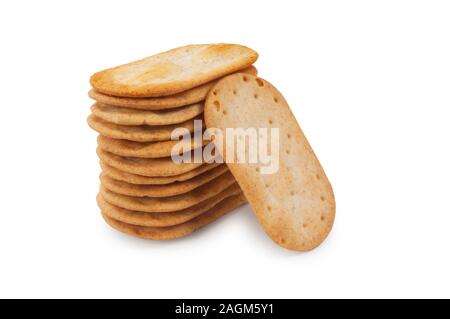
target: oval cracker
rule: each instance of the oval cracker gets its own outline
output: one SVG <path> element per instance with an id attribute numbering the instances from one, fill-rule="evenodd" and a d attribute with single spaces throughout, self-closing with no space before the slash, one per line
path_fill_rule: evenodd
<path id="1" fill-rule="evenodd" d="M 268 82 L 255 76 L 243 74 L 235 74 L 220 80 L 208 95 L 205 105 L 205 120 L 208 128 L 214 127 L 223 131 L 227 128 L 279 128 L 279 170 L 273 174 L 260 174 L 263 164 L 237 163 L 227 163 L 261 224 L 271 239 L 281 246 L 291 250 L 306 251 L 314 248 L 324 241 L 332 227 L 335 215 L 335 202 L 332 188 L 319 162 L 284 98 L 279 91 Z M 224 158 L 228 155 L 223 153 Z M 233 158 L 238 154 L 234 153 Z"/>
<path id="2" fill-rule="evenodd" d="M 133 62 L 98 72 L 91 76 L 90 81 L 93 88 L 102 93 L 115 96 L 132 97 L 157 97 L 170 95 L 182 92 L 252 65 L 258 59 L 258 54 L 251 49 L 241 45 L 233 44 L 203 44 L 199 45 L 191 45 L 180 47 Z"/>

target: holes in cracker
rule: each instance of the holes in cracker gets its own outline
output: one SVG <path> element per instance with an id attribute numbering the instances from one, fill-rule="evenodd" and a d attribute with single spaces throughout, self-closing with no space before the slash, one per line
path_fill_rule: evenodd
<path id="1" fill-rule="evenodd" d="M 270 211 L 272 210 L 271 206 L 267 206 L 267 210 Z"/>
<path id="2" fill-rule="evenodd" d="M 320 175 L 317 173 L 315 176 L 317 180 L 320 180 Z"/>
<path id="3" fill-rule="evenodd" d="M 269 184 L 267 182 L 265 185 L 266 188 L 269 188 Z"/>
<path id="4" fill-rule="evenodd" d="M 283 238 L 281 238 L 280 241 L 283 245 L 284 244 L 286 243 L 286 240 Z"/>
<path id="5" fill-rule="evenodd" d="M 213 103 L 215 107 L 216 111 L 220 111 L 220 106 L 221 108 L 220 102 L 216 100 L 216 101 L 213 102 Z"/>
<path id="6" fill-rule="evenodd" d="M 227 111 L 225 110 L 223 110 L 222 113 L 223 115 L 227 115 Z"/>
<path id="7" fill-rule="evenodd" d="M 288 140 L 289 139 L 291 138 L 291 134 L 289 132 L 287 135 Z"/>
<path id="8" fill-rule="evenodd" d="M 326 218 L 322 215 L 321 217 L 320 215 L 320 220 L 323 222 L 325 219 Z"/>
<path id="9" fill-rule="evenodd" d="M 258 167 L 257 166 L 255 170 L 257 170 L 255 171 L 259 173 L 260 172 L 260 168 Z"/>
<path id="10" fill-rule="evenodd" d="M 295 195 L 295 192 L 294 191 L 290 191 L 290 195 L 293 196 Z"/>
<path id="11" fill-rule="evenodd" d="M 242 78 L 242 79 L 244 82 L 248 82 L 248 77 L 244 75 Z"/>
<path id="12" fill-rule="evenodd" d="M 320 196 L 320 199 L 322 202 L 325 201 L 325 197 L 324 196 Z"/>
<path id="13" fill-rule="evenodd" d="M 258 78 L 255 79 L 255 80 L 257 83 L 259 87 L 264 87 L 264 81 L 262 79 Z"/>
<path id="14" fill-rule="evenodd" d="M 307 223 L 303 223 L 302 227 L 303 225 L 303 228 L 307 228 L 308 226 L 308 224 Z"/>
<path id="15" fill-rule="evenodd" d="M 288 149 L 286 149 L 286 154 L 290 155 L 288 154 L 290 154 L 290 150 Z"/>
<path id="16" fill-rule="evenodd" d="M 271 119 L 269 119 L 268 123 L 269 121 L 269 125 L 272 125 L 273 124 L 273 120 Z"/>
<path id="17" fill-rule="evenodd" d="M 217 96 L 217 90 L 215 90 L 211 93 L 215 96 Z"/>
<path id="18" fill-rule="evenodd" d="M 237 95 L 237 90 L 234 90 L 232 91 L 233 95 Z"/>
<path id="19" fill-rule="evenodd" d="M 273 97 L 273 101 L 276 103 L 280 102 L 278 101 L 280 100 L 276 97 Z"/>
<path id="20" fill-rule="evenodd" d="M 258 94 L 255 93 L 254 95 L 254 99 L 258 99 Z"/>

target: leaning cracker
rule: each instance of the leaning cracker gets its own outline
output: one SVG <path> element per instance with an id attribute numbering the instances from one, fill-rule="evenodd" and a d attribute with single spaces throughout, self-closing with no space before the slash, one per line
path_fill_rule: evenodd
<path id="1" fill-rule="evenodd" d="M 327 236 L 333 225 L 335 213 L 335 203 L 332 188 L 320 164 L 284 98 L 278 90 L 265 80 L 250 75 L 236 74 L 222 79 L 208 95 L 205 106 L 205 118 L 207 126 L 217 128 L 223 131 L 227 128 L 278 128 L 280 137 L 279 150 L 279 171 L 273 174 L 261 174 L 260 171 L 264 165 L 229 163 L 229 167 L 266 232 L 278 244 L 289 249 L 301 251 L 309 250 L 319 245 Z"/>
<path id="2" fill-rule="evenodd" d="M 118 194 L 141 197 L 145 196 L 152 197 L 165 197 L 179 195 L 188 192 L 205 184 L 227 172 L 228 170 L 226 166 L 220 166 L 215 169 L 209 171 L 197 177 L 181 182 L 176 182 L 164 185 L 138 185 L 116 180 L 103 173 L 100 176 L 101 183 L 110 190 Z"/>
<path id="3" fill-rule="evenodd" d="M 219 166 L 223 167 L 225 164 L 218 163 L 204 164 L 197 168 L 185 173 L 179 175 L 169 176 L 159 176 L 161 177 L 153 176 L 153 177 L 134 174 L 125 172 L 111 166 L 107 164 L 104 161 L 100 161 L 100 165 L 102 169 L 103 173 L 117 180 L 122 181 L 133 184 L 148 185 L 164 185 L 176 182 L 186 181 L 190 179 L 205 173 Z"/>
<path id="4" fill-rule="evenodd" d="M 98 72 L 91 77 L 90 82 L 93 88 L 102 93 L 109 95 L 127 97 L 155 97 L 171 95 L 190 89 L 252 65 L 259 58 L 256 52 L 244 46 L 232 44 L 206 44 L 204 45 L 190 45 L 177 48 L 133 62 Z"/>
<path id="5" fill-rule="evenodd" d="M 133 126 L 138 125 L 168 125 L 181 123 L 194 118 L 202 113 L 204 109 L 203 102 L 193 104 L 177 108 L 166 110 L 153 111 L 132 109 L 102 104 L 97 102 L 91 106 L 92 113 L 98 117 L 108 122 L 120 125 L 129 125 Z"/>
<path id="6" fill-rule="evenodd" d="M 152 213 L 155 212 L 169 212 L 184 209 L 193 206 L 218 194 L 226 189 L 236 183 L 230 172 L 227 172 L 220 177 L 189 192 L 175 196 L 154 198 L 150 197 L 134 197 L 115 193 L 107 189 L 105 185 L 101 185 L 101 194 L 106 201 L 112 204 L 126 209 Z"/>
<path id="7" fill-rule="evenodd" d="M 99 135 L 97 139 L 98 145 L 100 148 L 106 151 L 120 156 L 146 158 L 159 158 L 171 156 L 173 148 L 177 145 L 185 152 L 199 148 L 210 142 L 206 140 L 202 140 L 201 144 L 196 146 L 194 138 L 192 138 L 188 141 L 184 140 L 174 140 L 154 142 L 137 142 L 118 139 L 113 139 L 105 136 Z"/>
<path id="8" fill-rule="evenodd" d="M 206 212 L 195 218 L 185 223 L 173 226 L 163 227 L 149 227 L 132 225 L 118 221 L 109 217 L 104 213 L 102 211 L 102 216 L 109 225 L 117 230 L 139 238 L 157 240 L 165 240 L 174 239 L 186 236 L 198 229 L 216 220 L 227 213 L 245 204 L 246 202 L 244 195 L 236 195 L 227 199 L 226 199 Z"/>
<path id="9" fill-rule="evenodd" d="M 173 161 L 171 157 L 146 159 L 131 157 L 121 157 L 105 151 L 97 147 L 97 154 L 101 160 L 114 167 L 120 170 L 134 174 L 146 176 L 173 176 L 185 173 L 200 167 L 203 163 L 177 163 Z"/>
<path id="10" fill-rule="evenodd" d="M 225 199 L 235 195 L 241 194 L 240 188 L 235 184 L 224 191 L 200 203 L 185 209 L 173 212 L 153 213 L 148 213 L 128 210 L 111 204 L 104 200 L 101 194 L 98 194 L 97 198 L 97 202 L 102 212 L 109 217 L 128 224 L 143 226 L 160 227 L 164 227 L 176 225 L 184 223 L 204 213 Z"/>
<path id="11" fill-rule="evenodd" d="M 116 139 L 122 139 L 139 142 L 147 142 L 166 141 L 171 139 L 172 132 L 177 128 L 185 128 L 191 133 L 195 132 L 194 121 L 197 120 L 202 120 L 204 116 L 199 116 L 193 119 L 178 124 L 159 126 L 148 126 L 144 125 L 134 126 L 128 126 L 120 125 L 108 122 L 92 114 L 88 117 L 87 122 L 92 129 L 105 136 Z M 204 121 L 202 121 L 202 125 L 204 126 Z"/>
<path id="12" fill-rule="evenodd" d="M 196 103 L 204 100 L 206 97 L 210 89 L 216 84 L 218 80 L 215 80 L 171 96 L 148 98 L 138 98 L 120 97 L 103 94 L 93 89 L 90 90 L 88 94 L 91 98 L 103 104 L 136 109 L 149 110 L 158 110 L 169 109 Z M 255 75 L 257 75 L 257 71 L 255 67 L 251 66 L 237 72 Z"/>

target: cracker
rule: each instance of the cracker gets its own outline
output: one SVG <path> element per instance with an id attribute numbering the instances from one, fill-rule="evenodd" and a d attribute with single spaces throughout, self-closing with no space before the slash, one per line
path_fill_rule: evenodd
<path id="1" fill-rule="evenodd" d="M 216 84 L 218 80 L 215 80 L 177 94 L 163 97 L 145 98 L 134 98 L 120 97 L 103 94 L 93 89 L 90 90 L 88 94 L 91 98 L 103 104 L 136 109 L 149 110 L 158 110 L 169 109 L 196 103 L 202 101 L 206 98 L 207 94 L 212 87 Z M 255 67 L 251 66 L 238 72 L 245 73 L 256 75 L 257 71 Z"/>
<path id="2" fill-rule="evenodd" d="M 128 157 L 153 158 L 171 157 L 173 147 L 182 142 L 183 147 L 183 152 L 187 152 L 206 145 L 209 141 L 203 140 L 201 145 L 195 145 L 195 141 L 192 137 L 188 143 L 186 140 L 180 141 L 174 140 L 155 142 L 136 142 L 118 139 L 113 139 L 105 136 L 99 135 L 97 139 L 98 145 L 101 149 L 117 155 Z"/>
<path id="3" fill-rule="evenodd" d="M 202 115 L 190 120 L 177 124 L 161 126 L 149 126 L 145 125 L 135 126 L 127 126 L 114 124 L 106 121 L 92 114 L 88 117 L 87 121 L 90 127 L 101 134 L 108 137 L 118 139 L 122 139 L 139 142 L 147 142 L 166 141 L 171 139 L 171 134 L 175 128 L 185 128 L 192 133 L 194 132 L 194 120 L 202 120 L 203 116 Z M 204 126 L 204 121 L 201 122 Z"/>
<path id="4" fill-rule="evenodd" d="M 187 193 L 169 197 L 134 197 L 115 193 L 109 190 L 103 184 L 100 191 L 104 199 L 108 202 L 112 204 L 126 209 L 152 213 L 155 212 L 168 212 L 180 210 L 193 206 L 214 196 L 236 183 L 230 172 L 227 172 L 218 178 L 195 189 Z"/>
<path id="5" fill-rule="evenodd" d="M 176 182 L 164 185 L 138 185 L 116 180 L 103 173 L 100 176 L 101 183 L 110 190 L 116 193 L 124 195 L 142 197 L 142 196 L 157 197 L 165 197 L 179 195 L 190 191 L 203 185 L 220 176 L 229 170 L 225 165 L 218 167 L 198 176 L 183 182 Z"/>
<path id="6" fill-rule="evenodd" d="M 173 212 L 153 213 L 149 213 L 127 210 L 111 204 L 104 200 L 100 193 L 97 197 L 97 202 L 102 212 L 107 216 L 116 220 L 129 224 L 143 226 L 160 227 L 164 227 L 176 225 L 184 223 L 202 214 L 224 200 L 235 195 L 241 194 L 241 191 L 237 184 L 228 188 L 224 191 L 198 204 L 185 209 Z"/>
<path id="7" fill-rule="evenodd" d="M 163 185 L 178 182 L 186 181 L 209 171 L 219 166 L 225 166 L 225 164 L 215 163 L 208 164 L 204 164 L 197 168 L 185 173 L 179 175 L 169 176 L 151 177 L 139 175 L 134 174 L 125 172 L 111 166 L 100 160 L 100 165 L 102 169 L 103 173 L 117 180 L 122 181 L 133 184 L 148 185 Z"/>
<path id="8" fill-rule="evenodd" d="M 133 126 L 138 125 L 168 125 L 182 123 L 194 118 L 202 113 L 204 108 L 203 102 L 193 104 L 173 109 L 155 111 L 131 109 L 98 103 L 93 104 L 91 108 L 92 113 L 98 117 L 108 122 L 121 125 L 129 125 Z"/>
<path id="9" fill-rule="evenodd" d="M 170 95 L 185 91 L 252 65 L 259 58 L 256 52 L 244 46 L 232 44 L 206 44 L 204 45 L 190 45 L 177 48 L 133 62 L 108 69 L 96 73 L 89 79 L 92 87 L 102 93 L 115 96 L 132 97 L 156 97 Z"/>
<path id="10" fill-rule="evenodd" d="M 171 157 L 146 159 L 131 157 L 123 157 L 104 151 L 97 147 L 97 154 L 102 161 L 122 171 L 134 174 L 146 176 L 173 176 L 183 174 L 200 167 L 203 163 L 177 163 L 172 160 Z"/>
<path id="11" fill-rule="evenodd" d="M 207 127 L 214 127 L 223 131 L 227 128 L 255 128 L 274 127 L 279 128 L 280 143 L 279 154 L 279 169 L 277 173 L 263 175 L 259 171 L 263 165 L 243 163 L 227 164 L 238 182 L 261 224 L 270 237 L 278 244 L 289 249 L 303 251 L 312 249 L 320 244 L 328 235 L 333 225 L 335 214 L 335 202 L 332 188 L 320 164 L 284 98 L 278 90 L 265 80 L 250 75 L 236 74 L 223 79 L 209 92 L 205 105 L 205 118 Z"/>
<path id="12" fill-rule="evenodd" d="M 246 203 L 245 197 L 242 195 L 236 195 L 221 202 L 217 205 L 199 216 L 185 223 L 173 226 L 163 227 L 149 227 L 132 225 L 118 221 L 107 216 L 106 214 L 102 213 L 102 215 L 106 222 L 112 227 L 122 232 L 139 238 L 157 240 L 165 240 L 174 239 L 186 236 L 198 229 L 216 220 L 225 214 L 230 212 Z"/>

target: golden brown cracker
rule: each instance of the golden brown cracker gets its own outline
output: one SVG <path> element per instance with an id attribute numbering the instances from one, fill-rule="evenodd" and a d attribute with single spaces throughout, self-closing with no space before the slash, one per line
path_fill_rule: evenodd
<path id="1" fill-rule="evenodd" d="M 190 120 L 177 124 L 161 126 L 150 126 L 146 125 L 128 126 L 120 125 L 108 122 L 92 114 L 88 117 L 87 121 L 90 127 L 102 135 L 116 139 L 121 139 L 139 142 L 148 142 L 167 141 L 171 139 L 171 135 L 174 130 L 178 128 L 185 129 L 191 133 L 195 132 L 194 120 L 202 120 L 203 129 L 204 125 L 203 117 L 202 115 Z"/>
<path id="2" fill-rule="evenodd" d="M 112 96 L 101 93 L 93 89 L 89 91 L 88 95 L 93 99 L 103 104 L 136 109 L 149 110 L 157 110 L 170 109 L 192 104 L 202 101 L 206 98 L 207 94 L 212 87 L 216 84 L 218 80 L 215 80 L 193 88 L 170 96 L 149 98 L 135 98 Z M 257 75 L 257 70 L 253 65 L 237 72 Z"/>
<path id="3" fill-rule="evenodd" d="M 218 194 L 226 189 L 236 183 L 230 172 L 227 172 L 219 177 L 187 193 L 169 197 L 136 197 L 117 194 L 107 189 L 106 185 L 101 185 L 101 194 L 106 201 L 112 204 L 126 209 L 151 213 L 154 212 L 167 212 L 181 210 L 193 206 Z"/>
<path id="4" fill-rule="evenodd" d="M 104 200 L 100 193 L 97 197 L 97 202 L 102 212 L 109 217 L 122 222 L 133 225 L 157 227 L 164 227 L 176 225 L 184 223 L 202 214 L 224 200 L 235 195 L 241 194 L 241 191 L 237 185 L 235 185 L 228 188 L 224 191 L 198 204 L 182 210 L 172 212 L 154 213 L 150 213 L 128 210 L 111 204 Z"/>
<path id="5" fill-rule="evenodd" d="M 172 153 L 177 154 L 175 151 L 182 148 L 183 152 L 191 151 L 205 145 L 210 141 L 204 140 L 200 141 L 200 145 L 196 145 L 195 141 L 193 137 L 188 140 L 179 140 L 181 141 L 174 140 L 154 142 L 137 142 L 111 138 L 101 135 L 99 135 L 97 139 L 98 145 L 103 150 L 120 156 L 129 157 L 152 158 L 157 158 L 168 157 L 172 155 Z"/>
<path id="6" fill-rule="evenodd" d="M 205 173 L 217 167 L 222 166 L 222 167 L 227 165 L 219 163 L 204 164 L 195 169 L 179 175 L 169 176 L 153 176 L 153 177 L 134 174 L 125 172 L 111 166 L 107 164 L 103 161 L 100 161 L 100 165 L 102 169 L 103 173 L 117 180 L 122 181 L 133 184 L 144 185 L 164 185 L 176 182 L 183 182 L 200 175 Z"/>
<path id="7" fill-rule="evenodd" d="M 200 167 L 203 163 L 177 163 L 173 161 L 171 157 L 159 158 L 147 158 L 123 157 L 104 151 L 97 147 L 97 154 L 102 161 L 122 171 L 134 174 L 146 176 L 173 176 L 183 174 Z"/>
<path id="8" fill-rule="evenodd" d="M 137 125 L 150 125 L 155 126 L 176 124 L 185 122 L 194 118 L 201 114 L 204 108 L 203 102 L 193 104 L 172 109 L 155 111 L 143 110 L 139 110 L 108 105 L 99 103 L 97 102 L 90 107 L 93 114 L 107 122 L 122 125 L 136 126 Z"/>
<path id="9" fill-rule="evenodd" d="M 335 215 L 335 202 L 332 188 L 323 169 L 284 98 L 275 87 L 263 79 L 248 74 L 234 74 L 223 79 L 209 92 L 205 105 L 205 118 L 207 126 L 217 128 L 223 131 L 227 128 L 279 128 L 279 170 L 273 174 L 261 174 L 264 164 L 238 163 L 227 163 L 263 227 L 270 237 L 278 244 L 289 249 L 303 251 L 312 249 L 324 241 L 332 227 Z M 237 157 L 235 152 L 232 157 Z"/>
<path id="10" fill-rule="evenodd" d="M 165 240 L 174 239 L 186 236 L 198 229 L 216 220 L 222 216 L 245 204 L 246 202 L 244 195 L 236 195 L 224 200 L 206 212 L 184 223 L 177 225 L 165 227 L 154 227 L 138 226 L 125 223 L 116 220 L 109 217 L 104 213 L 102 215 L 106 222 L 115 229 L 133 236 L 145 239 L 158 240 Z"/>
<path id="11" fill-rule="evenodd" d="M 233 44 L 205 44 L 203 45 L 190 45 L 177 48 L 139 60 L 95 73 L 90 79 L 91 86 L 98 91 L 108 95 L 128 97 L 157 97 L 171 95 L 185 91 L 252 65 L 258 59 L 258 53 L 244 46 Z"/>
<path id="12" fill-rule="evenodd" d="M 110 190 L 118 194 L 141 197 L 145 196 L 152 197 L 164 197 L 173 196 L 185 193 L 201 186 L 220 176 L 228 171 L 226 165 L 218 167 L 186 181 L 178 182 L 162 185 L 138 185 L 116 180 L 103 173 L 100 176 L 101 183 Z"/>

